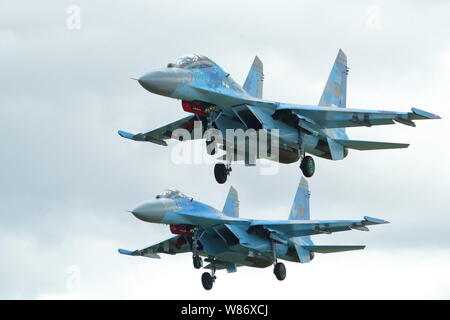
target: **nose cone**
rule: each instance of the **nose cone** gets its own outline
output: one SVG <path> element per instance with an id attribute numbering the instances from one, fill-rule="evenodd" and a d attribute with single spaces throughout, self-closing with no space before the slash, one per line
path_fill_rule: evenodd
<path id="1" fill-rule="evenodd" d="M 161 223 L 164 217 L 166 212 L 168 211 L 166 207 L 162 201 L 156 200 L 154 201 L 145 202 L 132 210 L 132 214 L 137 218 L 144 221 L 154 223 Z"/>
<path id="2" fill-rule="evenodd" d="M 175 69 L 168 68 L 166 69 L 162 69 L 149 72 L 145 74 L 138 79 L 138 82 L 147 90 L 158 95 L 169 96 L 175 91 L 179 84 L 183 81 L 183 77 L 181 76 L 180 72 Z"/>

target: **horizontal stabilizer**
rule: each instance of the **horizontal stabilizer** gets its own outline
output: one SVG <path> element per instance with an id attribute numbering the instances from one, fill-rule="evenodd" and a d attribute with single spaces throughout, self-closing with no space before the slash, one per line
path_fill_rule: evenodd
<path id="1" fill-rule="evenodd" d="M 313 245 L 309 246 L 302 246 L 306 249 L 307 249 L 312 252 L 321 253 L 332 253 L 357 250 L 362 250 L 366 247 L 363 245 Z"/>
<path id="2" fill-rule="evenodd" d="M 392 149 L 403 148 L 407 148 L 410 144 L 400 143 L 380 142 L 372 141 L 350 140 L 333 140 L 336 142 L 348 148 L 352 149 L 361 150 L 361 151 L 366 150 Z"/>

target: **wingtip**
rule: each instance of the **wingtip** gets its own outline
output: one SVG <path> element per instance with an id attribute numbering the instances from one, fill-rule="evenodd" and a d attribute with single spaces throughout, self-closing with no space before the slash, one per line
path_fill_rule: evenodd
<path id="1" fill-rule="evenodd" d="M 125 131 L 119 130 L 117 131 L 119 132 L 117 132 L 119 136 L 120 136 L 127 139 L 132 139 L 133 141 L 134 135 L 134 134 L 129 133 Z"/>
<path id="2" fill-rule="evenodd" d="M 426 111 L 418 108 L 413 107 L 411 110 L 414 114 L 418 115 L 424 118 L 431 119 L 441 119 L 441 117 L 440 116 Z"/>
<path id="3" fill-rule="evenodd" d="M 389 221 L 381 219 L 371 217 L 367 216 L 364 216 L 364 220 L 365 220 L 372 223 L 377 224 L 386 224 L 390 223 Z"/>
<path id="4" fill-rule="evenodd" d="M 124 249 L 120 249 L 120 248 L 116 251 L 118 251 L 118 253 L 125 255 L 131 255 L 132 252 L 128 250 Z"/>

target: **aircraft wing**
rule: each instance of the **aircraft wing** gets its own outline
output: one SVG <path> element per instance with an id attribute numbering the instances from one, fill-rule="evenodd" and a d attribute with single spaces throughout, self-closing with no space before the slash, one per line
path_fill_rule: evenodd
<path id="1" fill-rule="evenodd" d="M 279 113 L 285 110 L 289 110 L 303 120 L 310 123 L 319 125 L 324 128 L 338 128 L 364 126 L 368 127 L 376 125 L 382 125 L 393 124 L 396 122 L 410 126 L 415 126 L 413 120 L 440 119 L 440 117 L 431 113 L 413 107 L 410 112 L 400 112 L 376 110 L 356 109 L 321 106 L 284 105 L 280 105 L 274 113 Z"/>
<path id="2" fill-rule="evenodd" d="M 132 251 L 127 250 L 123 249 L 118 249 L 118 252 L 122 254 L 134 256 L 142 256 L 152 258 L 160 259 L 158 253 L 175 254 L 189 252 L 191 251 L 191 247 L 189 243 L 184 236 L 176 236 L 146 248 L 138 250 Z"/>
<path id="3" fill-rule="evenodd" d="M 269 231 L 277 233 L 281 233 L 288 238 L 292 237 L 305 236 L 319 234 L 329 234 L 336 232 L 352 230 L 369 231 L 367 225 L 385 224 L 390 222 L 383 220 L 365 216 L 363 220 L 332 220 L 328 221 L 300 220 L 269 221 L 252 221 L 249 227 L 261 227 Z"/>
<path id="4" fill-rule="evenodd" d="M 198 120 L 197 115 L 192 115 L 168 124 L 164 126 L 148 132 L 144 133 L 133 134 L 123 131 L 119 130 L 118 133 L 121 136 L 128 139 L 138 141 L 146 141 L 154 143 L 165 146 L 167 146 L 167 142 L 164 140 L 170 139 L 174 130 L 179 129 L 186 129 L 191 135 L 191 139 L 194 139 L 193 130 L 194 132 L 194 121 Z M 202 131 L 199 135 L 203 136 Z"/>
<path id="5" fill-rule="evenodd" d="M 304 248 L 312 252 L 321 253 L 325 254 L 328 253 L 333 253 L 340 252 L 357 250 L 361 250 L 365 249 L 365 245 L 310 245 L 308 246 L 301 246 Z"/>

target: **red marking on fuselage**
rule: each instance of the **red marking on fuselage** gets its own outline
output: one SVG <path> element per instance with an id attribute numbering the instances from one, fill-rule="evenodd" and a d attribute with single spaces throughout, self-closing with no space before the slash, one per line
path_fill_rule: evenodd
<path id="1" fill-rule="evenodd" d="M 190 227 L 185 225 L 170 225 L 170 231 L 174 234 L 181 235 L 189 237 L 191 237 L 193 234 Z"/>
<path id="2" fill-rule="evenodd" d="M 207 116 L 207 114 L 204 106 L 197 104 L 193 102 L 183 100 L 182 102 L 182 106 L 184 111 L 196 114 L 203 116 Z"/>

